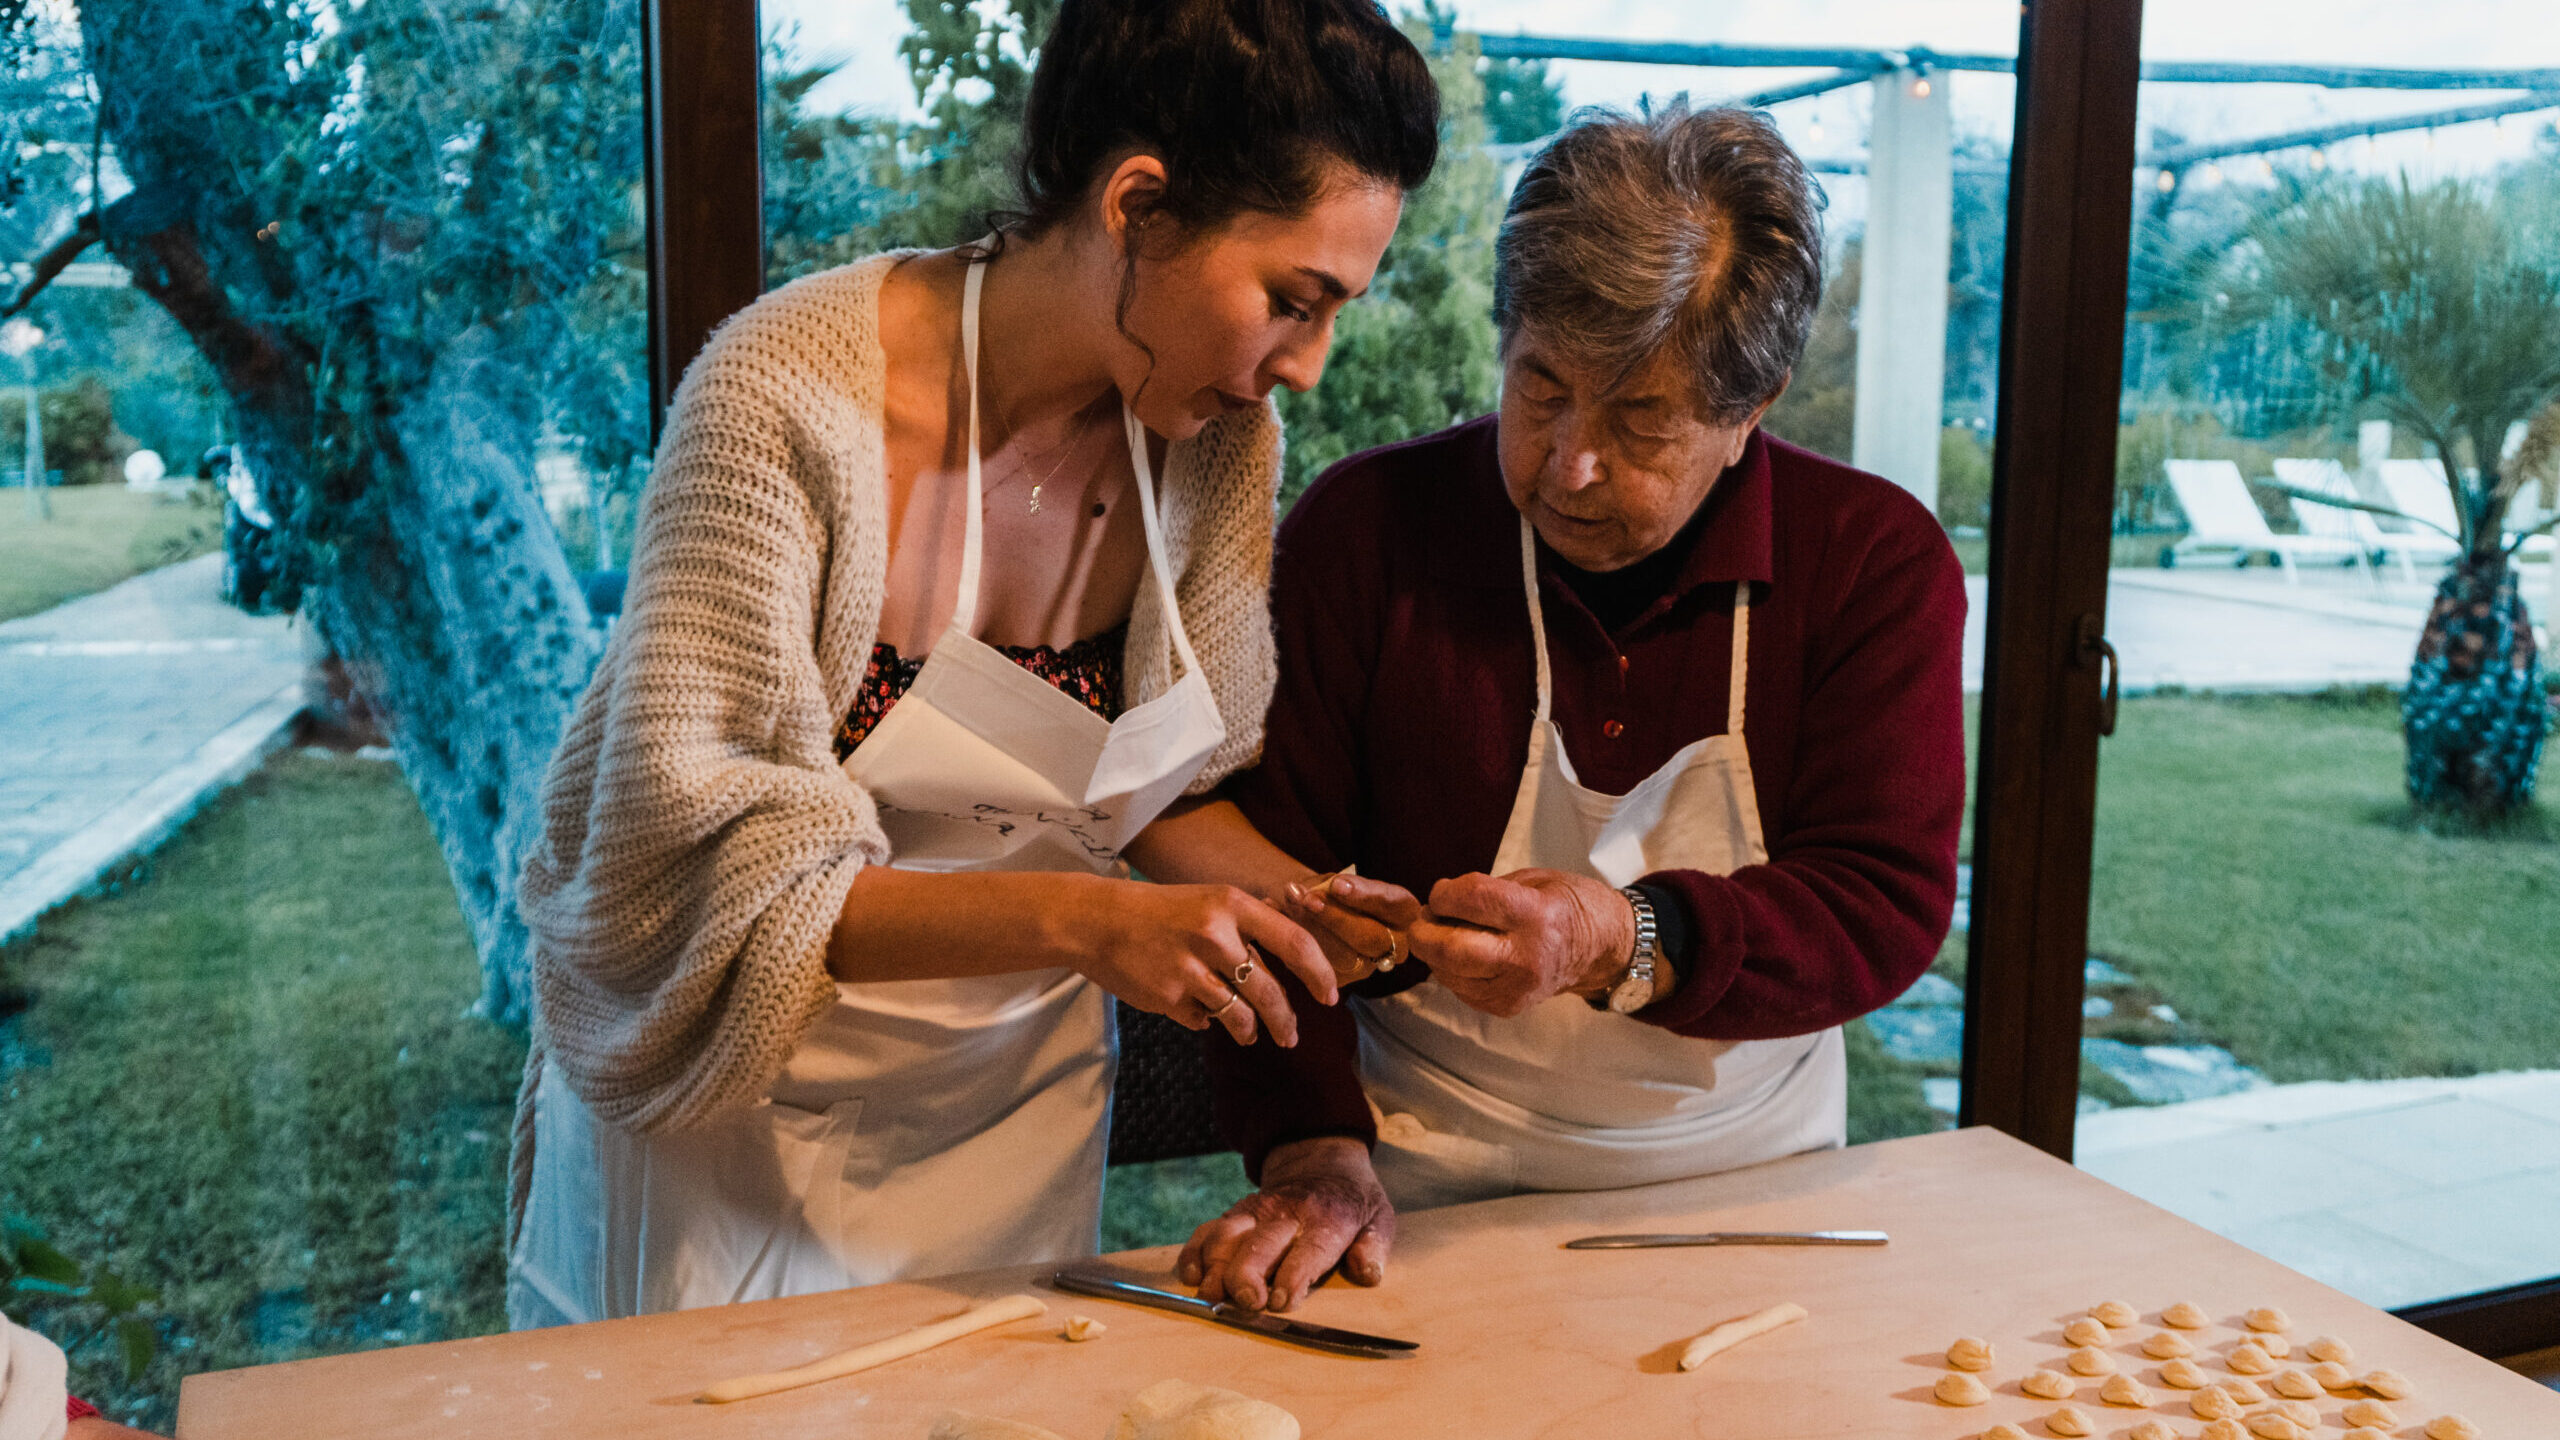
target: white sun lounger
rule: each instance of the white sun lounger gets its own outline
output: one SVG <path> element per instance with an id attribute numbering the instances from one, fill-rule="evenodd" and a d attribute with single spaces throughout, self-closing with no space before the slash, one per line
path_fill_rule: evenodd
<path id="1" fill-rule="evenodd" d="M 2398 459 L 2382 461 L 2377 471 L 2393 505 L 2409 515 L 2448 532 L 2460 533 L 2452 494 L 2440 459 Z M 2548 556 L 2554 552 L 2555 540 L 2548 534 L 2529 539 L 2519 550 L 2521 555 Z"/>
<path id="2" fill-rule="evenodd" d="M 2317 534 L 2278 534 L 2267 525 L 2236 463 L 2226 460 L 2164 460 L 2167 481 L 2189 522 L 2190 533 L 2170 548 L 2175 559 L 2202 552 L 2229 552 L 2235 565 L 2244 564 L 2250 554 L 2267 553 L 2275 556 L 2290 583 L 2299 583 L 2296 560 L 2357 563 L 2365 553 L 2355 542 Z"/>
<path id="3" fill-rule="evenodd" d="M 2323 505 L 2293 497 L 2294 511 L 2308 532 L 2338 534 L 2352 541 L 2368 554 L 2394 560 L 2405 578 L 2415 581 L 2417 559 L 2438 563 L 2450 560 L 2460 552 L 2454 541 L 2423 528 L 2401 531 L 2385 530 L 2371 512 L 2344 506 Z M 2352 480 L 2339 462 L 2327 459 L 2279 459 L 2273 462 L 2278 481 L 2289 489 L 2335 496 L 2348 502 L 2361 499 Z"/>

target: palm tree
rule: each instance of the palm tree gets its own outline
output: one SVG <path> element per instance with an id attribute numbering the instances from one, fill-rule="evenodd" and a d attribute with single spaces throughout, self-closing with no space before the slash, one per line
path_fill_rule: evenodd
<path id="1" fill-rule="evenodd" d="M 2532 202 L 2493 195 L 2461 181 L 2418 189 L 2403 179 L 2334 185 L 2290 194 L 2271 207 L 2227 257 L 2223 282 L 2237 318 L 2294 323 L 2314 338 L 2332 404 L 2344 412 L 2378 412 L 2421 440 L 2439 460 L 2452 494 L 2459 554 L 2448 566 L 2421 636 L 2402 707 L 2409 795 L 2419 808 L 2500 817 L 2531 803 L 2540 752 L 2553 718 L 2529 617 L 2519 593 L 2513 557 L 2534 531 L 2511 534 L 2505 527 L 2512 503 L 2541 459 L 2538 444 L 2501 458 L 2510 428 L 2547 413 L 2560 393 L 2560 257 L 2531 253 L 2525 238 L 2548 230 L 2520 211 Z"/>

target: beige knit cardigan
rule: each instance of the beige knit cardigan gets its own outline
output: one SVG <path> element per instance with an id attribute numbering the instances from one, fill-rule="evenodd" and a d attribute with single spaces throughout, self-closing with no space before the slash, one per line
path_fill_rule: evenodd
<path id="1" fill-rule="evenodd" d="M 879 291 L 899 251 L 807 277 L 766 296 L 719 328 L 681 383 L 644 502 L 624 614 L 565 732 L 543 788 L 545 835 L 520 877 L 518 904 L 531 935 L 536 1019 L 516 1120 L 511 1192 L 519 1215 L 531 1177 L 531 1100 L 544 1065 L 553 1064 L 600 1119 L 641 1132 L 677 1129 L 762 1097 L 837 991 L 824 961 L 830 933 L 859 869 L 893 859 L 870 796 L 838 766 L 832 740 L 869 666 L 888 570 Z M 1191 791 L 1198 794 L 1257 758 L 1276 670 L 1267 601 L 1281 436 L 1269 405 L 1220 417 L 1168 451 L 1159 497 L 1178 604 L 1227 729 Z M 1133 704 L 1166 692 L 1178 672 L 1157 587 L 1141 584 L 1130 621 L 1123 671 Z"/>

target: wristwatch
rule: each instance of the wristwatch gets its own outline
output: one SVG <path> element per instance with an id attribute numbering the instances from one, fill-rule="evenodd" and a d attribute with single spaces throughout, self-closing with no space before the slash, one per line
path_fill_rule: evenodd
<path id="1" fill-rule="evenodd" d="M 1627 886 L 1620 891 L 1632 907 L 1635 936 L 1628 968 L 1608 989 L 1587 998 L 1593 1009 L 1630 1016 L 1653 1002 L 1657 988 L 1658 930 L 1656 911 L 1650 898 L 1637 888 Z"/>

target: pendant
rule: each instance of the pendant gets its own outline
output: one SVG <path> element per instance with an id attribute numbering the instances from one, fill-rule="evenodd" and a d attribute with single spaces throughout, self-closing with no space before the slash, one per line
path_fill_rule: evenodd
<path id="1" fill-rule="evenodd" d="M 1032 488 L 1029 501 L 1028 512 L 1032 514 L 1040 513 L 1041 505 L 1040 497 L 1042 486 L 1036 483 Z"/>

